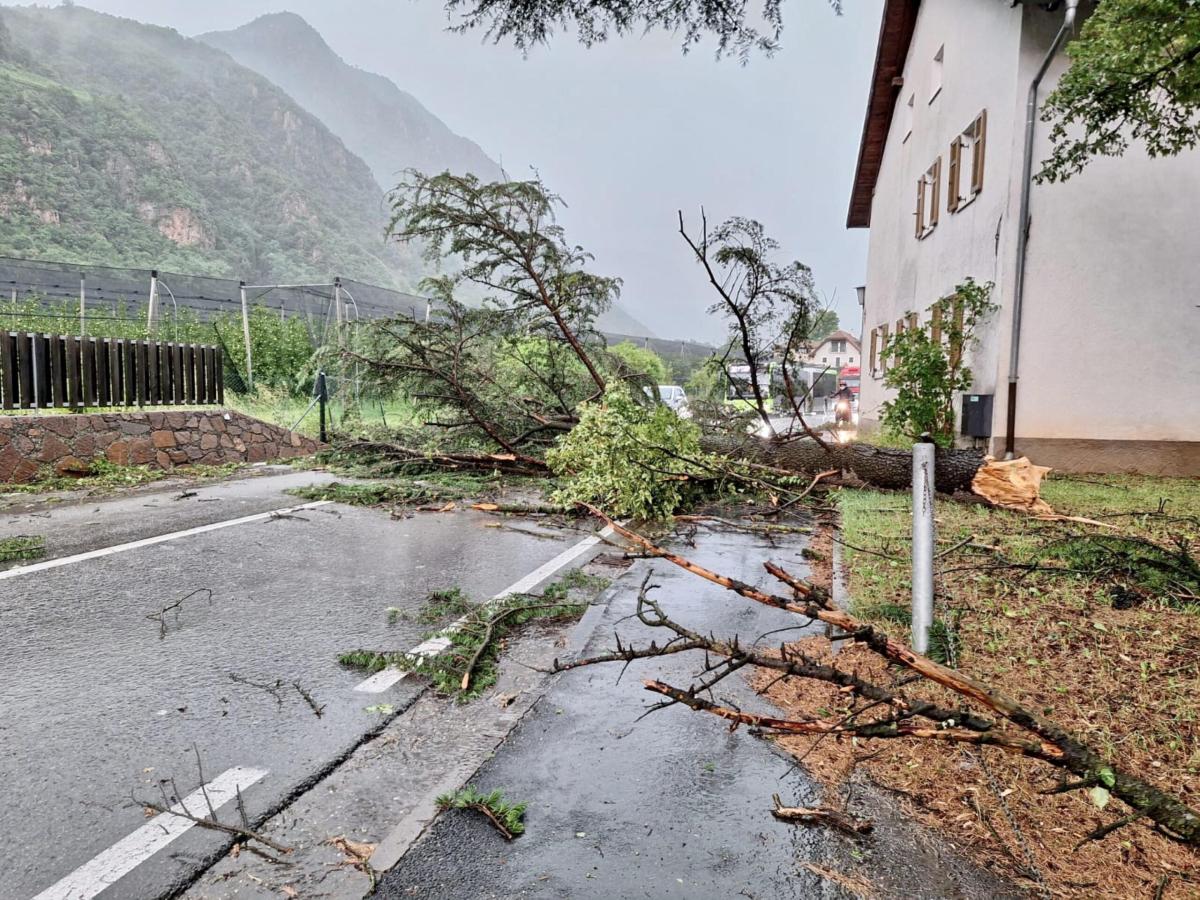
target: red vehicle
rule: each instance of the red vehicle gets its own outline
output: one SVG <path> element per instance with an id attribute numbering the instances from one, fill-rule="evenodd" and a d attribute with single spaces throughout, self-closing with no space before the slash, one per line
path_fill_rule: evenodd
<path id="1" fill-rule="evenodd" d="M 841 369 L 839 373 L 838 380 L 839 385 L 844 382 L 848 385 L 852 392 L 857 397 L 860 390 L 860 367 L 856 366 L 848 366 Z"/>

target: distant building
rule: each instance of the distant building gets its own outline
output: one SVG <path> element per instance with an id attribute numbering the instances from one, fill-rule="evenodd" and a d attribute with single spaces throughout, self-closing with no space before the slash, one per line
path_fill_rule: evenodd
<path id="1" fill-rule="evenodd" d="M 858 338 L 846 331 L 838 330 L 827 336 L 809 350 L 803 362 L 819 367 L 827 366 L 836 371 L 848 366 L 859 366 L 861 358 L 861 345 Z"/>
<path id="2" fill-rule="evenodd" d="M 930 306 L 969 276 L 996 285 L 991 299 L 1002 307 L 982 328 L 979 347 L 969 356 L 980 415 L 972 417 L 980 444 L 1001 457 L 1008 448 L 1059 470 L 1200 475 L 1200 255 L 1195 215 L 1200 196 L 1200 151 L 1154 160 L 1134 145 L 1121 159 L 1098 158 L 1066 183 L 1031 185 L 1021 317 L 1014 317 L 1021 221 L 1026 98 L 1034 78 L 1064 20 L 1066 5 L 972 0 L 886 0 L 847 226 L 870 229 L 867 284 L 862 295 L 865 345 L 860 401 L 863 423 L 870 423 L 889 394 L 881 382 L 888 363 L 880 351 L 888 334 L 930 319 Z M 1039 106 L 1070 63 L 1066 51 L 1058 50 L 1040 87 Z M 1048 125 L 1036 122 L 1033 170 L 1049 155 Z M 1010 375 L 1015 373 L 1014 404 L 1009 418 Z"/>

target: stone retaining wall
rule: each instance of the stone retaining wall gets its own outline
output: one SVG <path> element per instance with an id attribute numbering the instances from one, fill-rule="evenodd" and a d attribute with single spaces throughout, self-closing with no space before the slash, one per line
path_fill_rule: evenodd
<path id="1" fill-rule="evenodd" d="M 0 482 L 29 482 L 47 469 L 60 474 L 86 474 L 91 462 L 101 457 L 120 465 L 148 465 L 168 470 L 180 465 L 267 461 L 314 453 L 320 446 L 318 442 L 281 428 L 229 410 L 30 416 L 0 415 Z"/>

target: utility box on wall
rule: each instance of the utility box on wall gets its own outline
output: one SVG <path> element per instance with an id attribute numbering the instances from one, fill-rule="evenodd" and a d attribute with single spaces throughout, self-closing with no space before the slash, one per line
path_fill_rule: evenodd
<path id="1" fill-rule="evenodd" d="M 987 438 L 991 436 L 991 429 L 994 394 L 963 394 L 962 398 L 961 423 L 961 435 L 977 438 Z"/>

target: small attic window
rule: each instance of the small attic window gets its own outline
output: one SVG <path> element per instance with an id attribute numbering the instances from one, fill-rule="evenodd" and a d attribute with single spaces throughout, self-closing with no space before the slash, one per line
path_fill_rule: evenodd
<path id="1" fill-rule="evenodd" d="M 941 45 L 934 56 L 931 71 L 931 89 L 929 101 L 930 105 L 935 100 L 942 90 L 943 80 L 944 45 Z"/>

